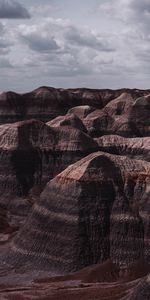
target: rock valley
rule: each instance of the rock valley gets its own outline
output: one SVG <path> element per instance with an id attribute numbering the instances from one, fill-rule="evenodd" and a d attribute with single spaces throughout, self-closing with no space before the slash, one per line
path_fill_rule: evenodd
<path id="1" fill-rule="evenodd" d="M 150 299 L 150 149 L 150 90 L 126 89 L 115 90 L 67 89 L 58 89 L 47 87 L 41 87 L 25 95 L 12 92 L 5 92 L 0 94 L 0 299 L 5 300 L 47 299 L 68 300 L 105 300 L 146 300 Z"/>

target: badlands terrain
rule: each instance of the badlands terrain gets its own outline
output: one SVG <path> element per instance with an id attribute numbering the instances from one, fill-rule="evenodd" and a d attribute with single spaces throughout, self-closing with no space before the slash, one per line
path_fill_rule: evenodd
<path id="1" fill-rule="evenodd" d="M 126 89 L 115 90 L 67 89 L 58 89 L 47 87 L 41 87 L 25 95 L 12 92 L 5 92 L 0 94 L 0 300 L 46 300 L 51 299 L 56 300 L 146 300 L 150 299 L 150 153 L 150 90 Z"/>

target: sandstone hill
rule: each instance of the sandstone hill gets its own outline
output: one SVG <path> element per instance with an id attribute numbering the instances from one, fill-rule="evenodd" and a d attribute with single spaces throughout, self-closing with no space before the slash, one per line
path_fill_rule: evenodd
<path id="1" fill-rule="evenodd" d="M 68 300 L 79 299 L 94 300 L 98 299 L 117 300 L 148 300 L 150 296 L 150 282 L 149 278 L 150 266 L 150 119 L 150 90 L 126 89 L 115 90 L 69 89 L 57 89 L 49 87 L 41 87 L 33 91 L 23 94 L 12 92 L 0 93 L 0 299 L 39 299 Z"/>

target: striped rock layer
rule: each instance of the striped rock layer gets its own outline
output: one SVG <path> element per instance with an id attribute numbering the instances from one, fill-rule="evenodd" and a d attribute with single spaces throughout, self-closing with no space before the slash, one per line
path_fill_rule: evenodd
<path id="1" fill-rule="evenodd" d="M 128 93 L 123 93 L 117 98 L 112 100 L 102 109 L 97 109 L 87 115 L 83 120 L 83 122 L 86 127 L 89 134 L 94 137 L 99 137 L 107 134 L 116 134 L 125 137 L 143 137 L 150 136 L 150 120 L 149 116 L 150 104 L 150 94 L 136 99 Z"/>
<path id="2" fill-rule="evenodd" d="M 41 195 L 39 202 L 35 203 L 32 211 L 25 224 L 11 245 L 11 250 L 5 256 L 6 261 L 10 264 L 16 264 L 20 266 L 26 266 L 33 268 L 47 269 L 53 274 L 63 274 L 75 271 L 89 265 L 102 262 L 109 258 L 121 265 L 127 265 L 136 260 L 143 259 L 149 262 L 150 258 L 150 235 L 149 228 L 150 224 L 149 216 L 150 206 L 148 201 L 150 194 L 150 163 L 138 160 L 132 160 L 126 157 L 107 154 L 101 152 L 97 152 L 87 156 L 73 165 L 70 166 L 48 183 Z"/>
<path id="3" fill-rule="evenodd" d="M 103 136 L 95 139 L 98 144 L 101 151 L 107 152 L 113 154 L 121 155 L 125 155 L 131 158 L 134 158 L 142 160 L 150 161 L 150 137 L 125 138 L 118 135 L 105 135 Z"/>
<path id="4" fill-rule="evenodd" d="M 150 93 L 150 90 L 124 89 L 117 90 L 103 89 L 85 89 L 87 88 L 79 89 L 57 89 L 50 87 L 43 86 L 32 91 L 24 94 L 18 94 L 10 91 L 8 92 L 4 92 L 0 94 L 0 124 L 7 123 L 11 123 L 19 121 L 24 120 L 35 118 L 40 120 L 46 122 L 60 115 L 66 114 L 68 110 L 76 106 L 92 106 L 95 108 L 101 109 L 102 108 L 113 99 L 117 98 L 123 93 L 127 93 L 131 95 L 134 99 L 144 96 Z"/>
<path id="5" fill-rule="evenodd" d="M 0 185 L 1 197 L 10 193 L 19 196 L 25 196 L 33 186 L 43 185 L 53 177 L 68 166 L 70 164 L 78 160 L 88 154 L 98 149 L 98 144 L 87 135 L 79 130 L 74 128 L 68 128 L 67 126 L 56 128 L 52 128 L 37 120 L 29 120 L 0 126 Z"/>
<path id="6" fill-rule="evenodd" d="M 27 287 L 32 280 L 41 276 L 64 275 L 61 279 L 71 290 L 62 291 L 63 283 L 58 283 L 59 294 L 55 290 L 57 299 L 100 299 L 148 300 L 150 292 L 150 281 L 147 275 L 150 269 L 150 161 L 150 90 L 129 89 L 111 90 L 93 90 L 84 88 L 78 89 L 57 89 L 43 86 L 31 92 L 23 94 L 8 92 L 0 94 L 0 140 L 0 287 L 0 299 L 45 299 L 45 287 L 47 287 L 47 299 L 55 299 L 53 289 L 49 282 L 39 285 L 39 291 L 35 291 L 38 285 Z M 100 281 L 107 281 L 105 285 L 82 286 L 84 279 L 88 283 Z M 65 275 L 73 271 L 78 271 L 71 275 Z M 71 285 L 76 285 L 73 292 Z M 21 285 L 20 291 L 15 287 Z M 25 290 L 21 288 L 26 284 Z"/>

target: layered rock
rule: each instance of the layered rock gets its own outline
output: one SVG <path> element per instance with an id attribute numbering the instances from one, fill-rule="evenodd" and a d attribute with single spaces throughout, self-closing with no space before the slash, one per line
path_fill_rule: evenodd
<path id="1" fill-rule="evenodd" d="M 146 277 L 149 271 L 150 251 L 150 224 L 149 220 L 150 204 L 150 120 L 149 116 L 150 100 L 150 91 L 123 89 L 119 90 L 63 89 L 41 87 L 25 95 L 8 92 L 0 94 L 0 123 L 8 123 L 0 126 L 0 273 L 1 297 L 12 299 L 30 298 L 45 299 L 45 290 L 48 299 L 60 299 L 68 297 L 72 299 L 113 299 L 136 299 L 149 300 L 149 277 Z M 36 277 L 54 275 L 66 275 L 50 279 L 42 286 L 38 285 L 19 291 L 14 289 L 17 284 L 26 285 Z M 60 294 L 56 290 L 56 295 L 49 284 L 49 280 L 56 286 L 57 281 Z M 11 283 L 13 288 L 5 290 Z M 99 285 L 103 280 L 108 283 Z M 63 284 L 66 280 L 66 291 Z M 75 273 L 68 275 L 69 271 Z M 68 293 L 68 285 L 71 289 Z"/>
<path id="2" fill-rule="evenodd" d="M 72 108 L 68 111 L 68 113 L 72 113 L 76 115 L 77 116 L 82 120 L 89 114 L 95 110 L 95 108 L 88 105 L 83 105 L 81 106 L 76 106 Z"/>
<path id="3" fill-rule="evenodd" d="M 11 263 L 17 263 L 17 265 L 27 265 L 33 268 L 38 268 L 47 269 L 51 272 L 57 274 L 62 274 L 75 271 L 89 265 L 104 261 L 110 257 L 114 262 L 127 265 L 140 258 L 149 261 L 150 257 L 149 246 L 149 222 L 148 213 L 150 208 L 148 200 L 149 196 L 150 176 L 150 164 L 144 161 L 136 160 L 132 160 L 126 157 L 111 155 L 101 152 L 97 152 L 89 155 L 68 168 L 48 183 L 42 194 L 39 202 L 34 205 L 32 213 L 22 229 L 12 244 L 11 252 L 7 255 L 6 259 Z"/>
<path id="4" fill-rule="evenodd" d="M 107 104 L 104 108 L 100 110 L 96 110 L 88 115 L 83 121 L 86 127 L 89 134 L 94 137 L 97 137 L 108 134 L 115 134 L 120 135 L 126 137 L 139 137 L 150 136 L 149 106 L 150 107 L 149 95 L 139 98 L 135 100 L 130 94 L 123 93 L 116 99 L 114 99 Z"/>
<path id="5" fill-rule="evenodd" d="M 147 95 L 147 96 L 136 99 L 136 100 L 133 105 L 129 115 L 129 121 L 132 122 L 134 129 L 135 134 L 141 137 L 144 136 L 150 136 L 150 120 L 149 116 L 150 106 L 150 95 Z"/>
<path id="6" fill-rule="evenodd" d="M 3 233 L 7 233 L 5 232 L 9 231 L 10 227 L 7 219 L 7 211 L 1 207 L 0 208 L 0 234 Z"/>
<path id="7" fill-rule="evenodd" d="M 148 161 L 150 161 L 150 137 L 136 138 L 126 138 L 116 135 L 105 135 L 101 137 L 95 139 L 97 142 L 99 146 L 101 151 L 108 152 L 113 154 L 122 155 L 126 155 L 132 158 L 140 159 Z"/>
<path id="8" fill-rule="evenodd" d="M 104 111 L 108 113 L 110 115 L 114 115 L 112 116 L 119 117 L 121 115 L 126 113 L 131 108 L 135 101 L 135 100 L 131 95 L 130 93 L 123 93 L 117 98 L 112 100 L 104 107 Z"/>
<path id="9" fill-rule="evenodd" d="M 15 122 L 21 120 L 24 116 L 25 112 L 24 109 L 24 105 L 21 100 L 21 95 L 18 94 L 13 92 L 4 92 L 0 94 L 0 124 L 12 122 Z"/>
<path id="10" fill-rule="evenodd" d="M 98 149 L 98 144 L 87 135 L 77 129 L 71 128 L 65 126 L 57 128 L 52 128 L 37 120 L 32 120 L 28 121 L 25 121 L 12 124 L 0 125 L 0 185 L 1 197 L 0 202 L 6 205 L 8 204 L 10 199 L 14 197 L 25 197 L 33 187 L 42 187 L 53 177 L 68 166 L 70 164 L 78 160 L 88 154 Z"/>
<path id="11" fill-rule="evenodd" d="M 150 292 L 150 275 L 146 277 L 147 278 L 142 279 L 140 283 L 132 290 L 134 291 L 131 291 L 130 295 L 129 295 L 126 297 L 124 297 L 124 300 L 149 300 Z"/>
<path id="12" fill-rule="evenodd" d="M 86 133 L 87 132 L 86 128 L 80 118 L 75 114 L 71 113 L 68 113 L 64 116 L 59 116 L 52 120 L 48 122 L 47 121 L 47 125 L 53 127 L 66 126 L 70 126 L 74 128 L 78 129 Z"/>
<path id="13" fill-rule="evenodd" d="M 95 110 L 89 114 L 88 115 L 87 117 L 83 119 L 83 122 L 85 126 L 87 129 L 88 134 L 93 137 L 97 137 L 101 136 L 105 134 L 111 134 L 113 131 L 114 117 L 110 115 L 106 112 L 103 110 L 99 110 L 97 109 Z"/>
<path id="14" fill-rule="evenodd" d="M 107 89 L 103 90 L 85 89 L 87 88 L 79 89 L 56 89 L 51 87 L 47 87 L 43 86 L 31 92 L 23 94 L 19 94 L 12 92 L 0 93 L 0 124 L 19 121 L 34 118 L 41 120 L 46 122 L 60 115 L 66 114 L 68 110 L 76 106 L 90 106 L 97 109 L 101 109 L 105 106 L 112 100 L 117 98 L 124 92 L 127 97 L 127 103 L 130 96 L 134 99 L 148 95 L 150 92 L 149 90 L 142 90 L 132 89 L 134 90 L 127 89 L 113 90 Z"/>

